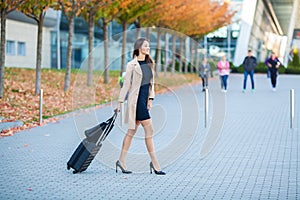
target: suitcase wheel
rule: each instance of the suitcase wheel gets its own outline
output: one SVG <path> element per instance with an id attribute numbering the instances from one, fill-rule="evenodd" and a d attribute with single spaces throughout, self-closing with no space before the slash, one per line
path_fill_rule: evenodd
<path id="1" fill-rule="evenodd" d="M 74 170 L 73 173 L 74 174 L 78 173 L 78 171 Z"/>
<path id="2" fill-rule="evenodd" d="M 68 164 L 67 166 L 67 170 L 70 170 L 70 166 Z"/>

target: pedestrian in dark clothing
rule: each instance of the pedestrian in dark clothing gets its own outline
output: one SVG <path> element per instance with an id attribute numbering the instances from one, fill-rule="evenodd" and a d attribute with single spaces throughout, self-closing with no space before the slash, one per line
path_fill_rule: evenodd
<path id="1" fill-rule="evenodd" d="M 210 69 L 210 65 L 207 60 L 207 58 L 203 58 L 202 62 L 200 66 L 199 75 L 200 76 L 202 80 L 202 84 L 203 88 L 202 91 L 205 91 L 205 88 L 209 87 L 208 86 L 208 80 Z"/>
<path id="2" fill-rule="evenodd" d="M 252 55 L 252 51 L 250 50 L 248 50 L 248 56 L 245 57 L 243 62 L 242 64 L 244 67 L 244 80 L 243 87 L 243 91 L 244 93 L 246 89 L 247 79 L 248 75 L 250 75 L 252 90 L 253 93 L 255 88 L 254 85 L 254 70 L 257 65 L 257 61 L 255 57 Z"/>
<path id="3" fill-rule="evenodd" d="M 149 41 L 144 38 L 138 38 L 134 44 L 133 59 L 127 64 L 126 71 L 124 78 L 123 87 L 121 88 L 118 100 L 117 111 L 120 111 L 121 105 L 125 100 L 125 98 L 128 94 L 125 122 L 128 122 L 128 130 L 124 137 L 120 156 L 116 163 L 116 173 L 118 168 L 120 168 L 122 172 L 128 174 L 133 172 L 128 170 L 127 171 L 126 162 L 127 154 L 133 138 L 137 131 L 140 124 L 143 126 L 145 134 L 145 142 L 151 161 L 149 166 L 151 174 L 153 169 L 156 175 L 165 175 L 166 173 L 161 170 L 157 159 L 153 141 L 154 131 L 150 115 L 150 111 L 155 94 L 154 89 L 154 62 L 150 55 L 150 48 Z"/>
<path id="4" fill-rule="evenodd" d="M 282 64 L 281 63 L 277 57 L 274 51 L 273 53 L 272 51 L 271 56 L 271 57 L 266 60 L 265 63 L 265 64 L 268 68 L 270 72 L 270 73 L 272 88 L 273 91 L 276 91 L 276 85 L 277 81 L 278 69 Z"/>

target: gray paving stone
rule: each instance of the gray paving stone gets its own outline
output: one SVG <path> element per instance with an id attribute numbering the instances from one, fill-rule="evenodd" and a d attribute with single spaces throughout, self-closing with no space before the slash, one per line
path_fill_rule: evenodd
<path id="1" fill-rule="evenodd" d="M 155 129 L 160 131 L 153 137 L 158 157 L 162 167 L 168 174 L 163 177 L 149 173 L 149 157 L 145 148 L 142 129 L 133 141 L 127 161 L 128 168 L 133 169 L 135 173 L 128 175 L 115 172 L 115 162 L 118 158 L 124 134 L 121 126 L 116 126 L 107 139 L 102 149 L 86 172 L 74 175 L 66 169 L 66 163 L 76 147 L 83 137 L 83 130 L 100 121 L 106 120 L 112 114 L 111 105 L 89 112 L 76 112 L 61 120 L 57 123 L 52 123 L 18 133 L 13 136 L 0 138 L 0 181 L 6 187 L 0 187 L 0 199 L 227 199 L 299 199 L 299 189 L 300 140 L 299 135 L 300 111 L 299 107 L 300 91 L 300 76 L 280 75 L 277 92 L 270 91 L 270 80 L 263 75 L 255 75 L 256 87 L 255 93 L 241 93 L 243 77 L 239 75 L 230 75 L 228 92 L 224 94 L 219 91 L 219 79 L 210 80 L 210 98 L 219 98 L 225 101 L 225 112 L 223 124 L 215 124 L 212 114 L 218 115 L 218 110 L 212 111 L 218 101 L 210 99 L 210 114 L 209 127 L 205 129 L 203 111 L 204 97 L 201 91 L 201 83 L 187 88 L 182 88 L 170 94 L 157 95 L 151 115 L 153 119 Z M 292 86 L 295 90 L 295 129 L 289 129 L 289 90 Z M 222 131 L 214 133 L 217 140 L 206 143 L 210 128 L 216 126 L 220 126 Z M 205 143 L 213 145 L 210 151 L 205 157 L 201 157 L 201 149 Z M 163 126 L 160 120 L 163 115 L 165 122 Z"/>
<path id="2" fill-rule="evenodd" d="M 21 121 L 17 120 L 16 121 L 10 122 L 0 122 L 0 133 L 2 130 L 6 130 L 11 128 L 23 126 L 21 125 L 25 124 Z M 3 118 L 0 118 L 1 121 Z"/>

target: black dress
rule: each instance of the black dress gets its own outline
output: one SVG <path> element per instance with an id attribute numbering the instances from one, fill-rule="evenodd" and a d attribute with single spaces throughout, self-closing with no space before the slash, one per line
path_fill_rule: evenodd
<path id="1" fill-rule="evenodd" d="M 139 121 L 150 119 L 150 117 L 149 112 L 147 107 L 148 101 L 149 91 L 150 81 L 152 77 L 152 72 L 151 68 L 147 65 L 146 61 L 138 61 L 141 67 L 142 72 L 143 76 L 140 88 L 137 102 L 136 113 L 136 120 L 140 120 Z"/>

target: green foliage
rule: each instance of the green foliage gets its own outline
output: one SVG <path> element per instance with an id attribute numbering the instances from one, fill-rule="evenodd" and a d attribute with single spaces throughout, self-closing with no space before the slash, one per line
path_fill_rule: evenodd
<path id="1" fill-rule="evenodd" d="M 193 72 L 193 73 L 196 72 L 196 68 L 195 67 L 190 64 L 192 63 L 188 63 L 187 70 L 188 73 Z M 179 65 L 179 60 L 176 60 L 175 63 L 175 71 L 179 72 L 179 68 L 180 64 Z M 183 74 L 185 71 L 186 62 L 183 62 L 182 64 L 182 68 L 181 70 Z M 168 67 L 167 71 L 171 72 L 172 64 L 171 62 Z"/>
<path id="2" fill-rule="evenodd" d="M 288 74 L 300 74 L 300 67 L 298 66 L 290 66 L 292 65 L 288 66 L 285 70 L 285 73 Z"/>
<path id="3" fill-rule="evenodd" d="M 38 23 L 41 19 L 41 17 L 44 17 L 47 10 L 50 7 L 54 4 L 54 1 L 52 0 L 26 0 L 19 8 L 20 11 L 29 17 L 37 21 Z"/>
<path id="4" fill-rule="evenodd" d="M 146 12 L 150 10 L 153 6 L 154 5 L 153 1 L 138 1 L 128 0 L 120 3 L 119 8 L 118 6 L 119 11 L 118 15 L 116 19 L 120 24 L 124 24 L 125 22 L 129 24 L 134 22 L 135 20 Z"/>
<path id="5" fill-rule="evenodd" d="M 175 71 L 179 72 L 179 68 L 180 64 L 178 60 L 176 60 L 175 63 Z M 184 72 L 185 64 L 186 63 L 182 63 L 182 67 L 181 71 Z"/>
<path id="6" fill-rule="evenodd" d="M 255 73 L 267 73 L 268 68 L 263 62 L 259 62 L 255 69 Z M 283 68 L 285 67 L 280 67 Z"/>
<path id="7" fill-rule="evenodd" d="M 279 66 L 278 73 L 281 74 L 286 74 L 285 70 L 287 69 L 283 66 L 281 66 L 280 68 Z"/>
<path id="8" fill-rule="evenodd" d="M 300 74 L 300 67 L 299 56 L 297 52 L 294 52 L 293 59 L 293 61 L 289 63 L 287 69 L 285 71 L 286 73 L 293 74 Z"/>
<path id="9" fill-rule="evenodd" d="M 218 61 L 214 60 L 210 60 L 207 62 L 211 65 L 210 66 L 211 71 L 217 70 L 217 65 Z M 201 59 L 199 62 L 199 66 L 201 63 Z"/>
<path id="10" fill-rule="evenodd" d="M 27 1 L 25 0 L 3 0 L 1 1 L 0 2 L 0 9 L 5 11 L 6 13 L 7 14 L 12 11 L 17 9 L 23 4 Z"/>
<path id="11" fill-rule="evenodd" d="M 231 73 L 243 73 L 244 71 L 244 69 L 242 65 L 236 66 L 232 65 L 234 64 L 230 62 L 230 67 Z"/>
<path id="12" fill-rule="evenodd" d="M 300 65 L 299 56 L 297 52 L 294 52 L 293 57 L 293 61 L 291 63 L 292 66 L 299 67 L 300 69 Z"/>
<path id="13" fill-rule="evenodd" d="M 53 2 L 51 1 L 52 2 L 52 7 L 55 9 L 62 10 L 62 11 L 69 22 L 70 21 L 76 16 L 79 16 L 85 6 L 87 6 L 87 5 L 89 1 L 79 0 L 58 0 Z M 90 3 L 93 4 L 93 2 Z"/>
<path id="14" fill-rule="evenodd" d="M 113 20 L 116 16 L 118 11 L 118 7 L 120 3 L 119 1 L 112 1 L 106 0 L 102 2 L 105 3 L 105 6 L 103 6 L 101 5 L 95 14 L 95 21 L 98 22 L 100 18 L 101 20 L 106 22 L 104 23 L 108 23 Z M 103 27 L 98 23 L 97 25 L 100 27 Z"/>
<path id="15" fill-rule="evenodd" d="M 95 0 L 93 1 L 87 1 L 85 7 L 84 5 L 82 9 L 80 14 L 87 22 L 89 21 L 89 17 L 94 17 L 99 15 L 103 9 L 103 8 L 107 6 L 108 8 L 109 1 L 103 1 Z M 98 20 L 99 18 L 100 17 L 96 18 Z"/>

